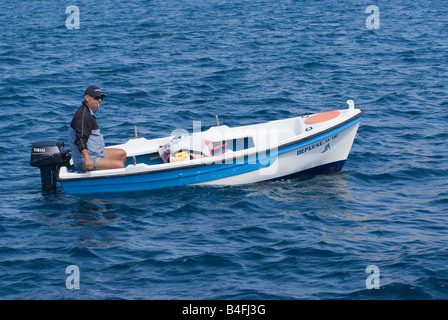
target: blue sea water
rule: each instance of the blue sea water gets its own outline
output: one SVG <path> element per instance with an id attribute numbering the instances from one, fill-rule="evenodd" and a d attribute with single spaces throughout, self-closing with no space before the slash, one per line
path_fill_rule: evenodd
<path id="1" fill-rule="evenodd" d="M 356 1 L 231 0 L 113 1 L 26 1 L 0 2 L 0 208 L 0 299 L 448 299 L 448 131 L 448 1 Z M 84 89 L 91 84 L 99 85 L 107 95 L 97 115 L 107 145 L 124 142 L 133 137 L 135 125 L 141 137 L 154 138 L 168 135 L 175 129 L 193 130 L 193 121 L 201 121 L 203 131 L 214 124 L 217 113 L 221 124 L 236 126 L 344 108 L 349 98 L 365 113 L 349 157 L 342 173 L 224 188 L 188 187 L 122 194 L 71 196 L 61 191 L 49 195 L 41 191 L 39 170 L 29 166 L 31 142 L 45 137 L 67 142 L 68 123 L 83 99 Z M 368 5 L 378 5 L 380 28 L 370 30 L 366 25 Z M 66 267 L 75 265 L 79 271 L 79 289 L 68 289 Z M 68 29 L 66 23 L 70 4 L 79 7 L 79 29 Z M 371 265 L 378 267 L 372 275 L 365 270 Z M 370 290 L 367 282 L 379 286 Z"/>

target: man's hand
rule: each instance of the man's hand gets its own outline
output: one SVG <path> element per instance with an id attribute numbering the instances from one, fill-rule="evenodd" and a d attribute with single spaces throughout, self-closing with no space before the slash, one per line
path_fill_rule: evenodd
<path id="1" fill-rule="evenodd" d="M 85 149 L 81 152 L 84 158 L 84 164 L 87 171 L 92 171 L 94 165 L 92 160 L 89 154 L 88 153 L 87 149 Z"/>

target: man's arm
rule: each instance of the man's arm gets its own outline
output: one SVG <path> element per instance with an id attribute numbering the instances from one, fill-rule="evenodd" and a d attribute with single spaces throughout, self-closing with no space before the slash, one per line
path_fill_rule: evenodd
<path id="1" fill-rule="evenodd" d="M 87 171 L 92 171 L 93 169 L 93 165 L 94 165 L 92 160 L 89 154 L 87 149 L 83 149 L 81 152 L 84 158 L 84 164 Z"/>
<path id="2" fill-rule="evenodd" d="M 86 170 L 90 171 L 93 170 L 93 162 L 88 152 L 87 146 L 87 142 L 90 135 L 93 127 L 93 123 L 89 117 L 88 108 L 83 108 L 82 112 L 78 112 L 74 117 L 70 126 L 75 129 L 76 133 L 76 138 L 74 143 L 77 145 L 78 149 L 83 156 Z"/>
<path id="3" fill-rule="evenodd" d="M 90 120 L 89 122 L 88 111 L 85 107 L 82 112 L 78 112 L 75 116 L 73 120 L 71 125 L 76 131 L 76 138 L 75 143 L 78 147 L 78 149 L 82 154 L 84 149 L 87 149 L 87 142 L 92 130 L 92 124 Z"/>

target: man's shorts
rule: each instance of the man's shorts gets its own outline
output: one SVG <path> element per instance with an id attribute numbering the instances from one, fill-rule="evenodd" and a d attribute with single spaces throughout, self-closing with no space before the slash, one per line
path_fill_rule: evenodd
<path id="1" fill-rule="evenodd" d="M 74 169 L 78 172 L 85 172 L 87 171 L 85 167 L 84 162 L 82 163 L 74 164 Z M 93 165 L 93 170 L 96 170 L 99 160 L 103 158 L 100 157 L 92 157 Z"/>

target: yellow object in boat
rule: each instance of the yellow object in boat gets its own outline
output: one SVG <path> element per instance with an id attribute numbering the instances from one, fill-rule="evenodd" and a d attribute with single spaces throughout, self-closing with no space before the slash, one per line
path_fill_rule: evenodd
<path id="1" fill-rule="evenodd" d="M 171 160 L 174 162 L 183 161 L 189 159 L 189 153 L 185 151 L 181 152 L 179 152 L 175 154 L 175 157 Z"/>
<path id="2" fill-rule="evenodd" d="M 179 152 L 175 154 L 175 157 L 186 157 L 188 156 L 188 152 L 186 151 L 181 151 L 183 152 Z"/>

